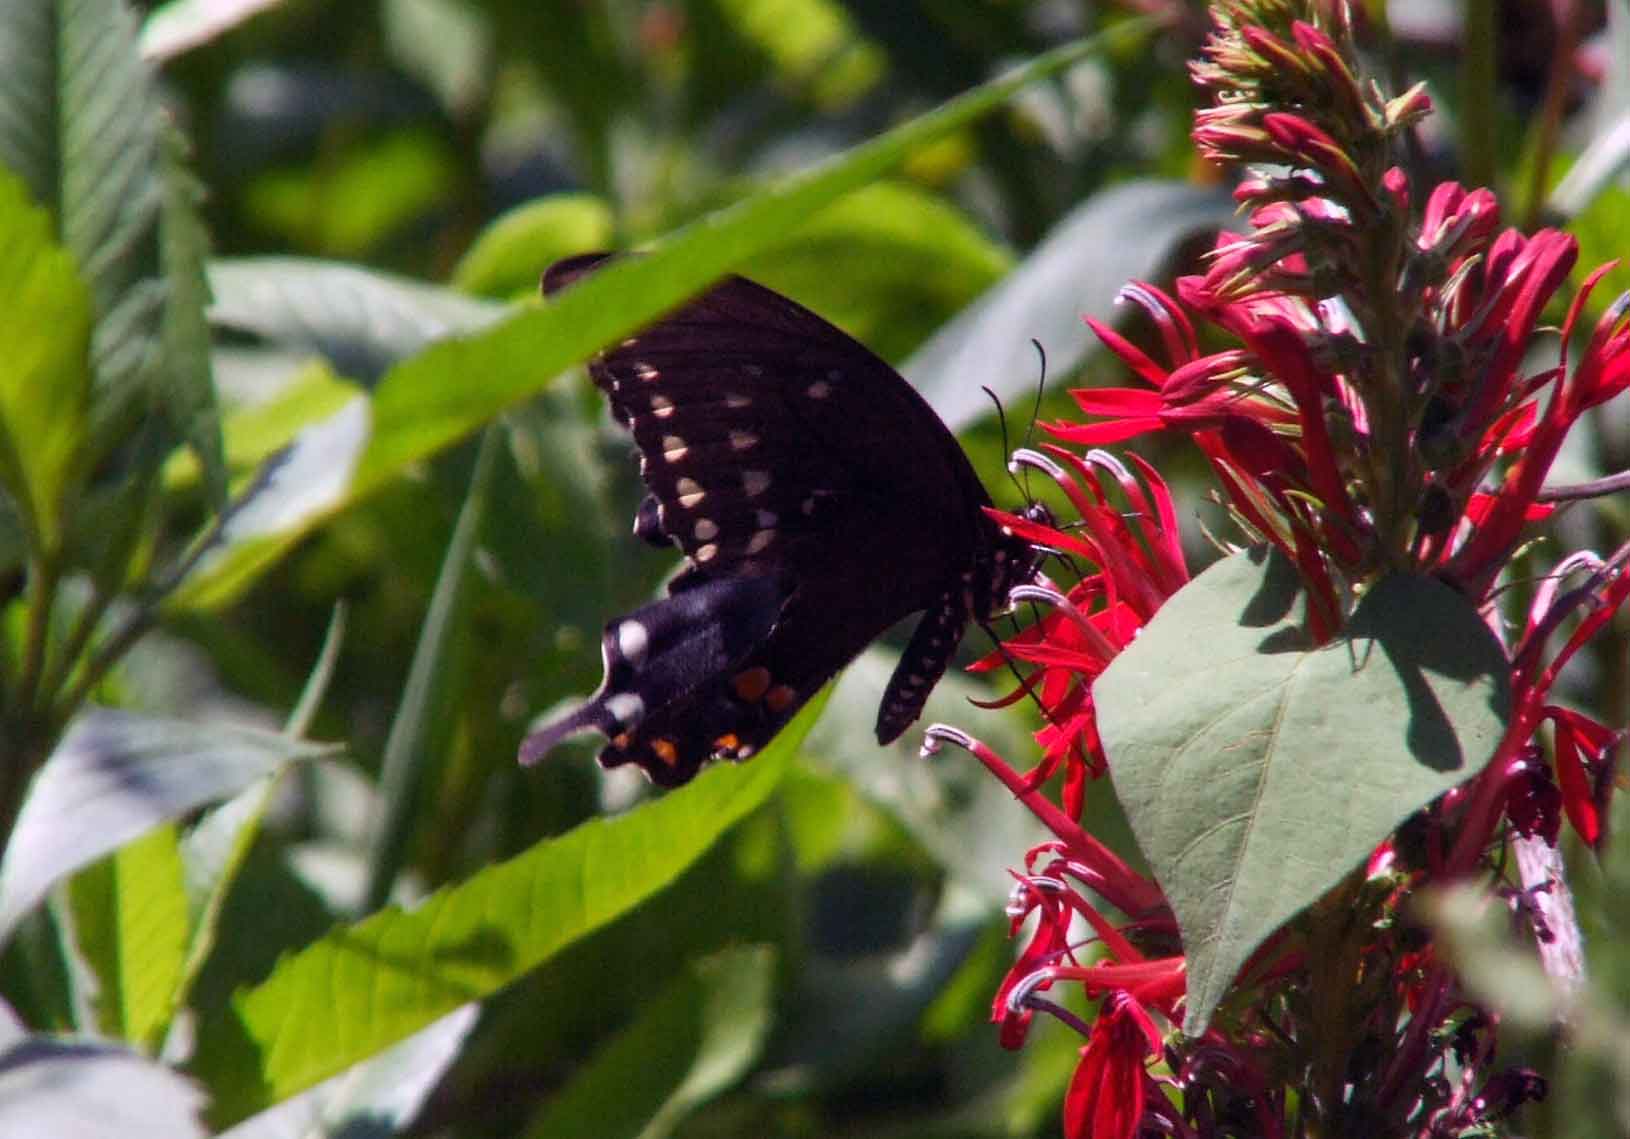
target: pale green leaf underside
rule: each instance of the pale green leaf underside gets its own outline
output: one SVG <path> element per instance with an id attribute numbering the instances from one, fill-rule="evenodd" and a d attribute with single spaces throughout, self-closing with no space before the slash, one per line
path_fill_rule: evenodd
<path id="1" fill-rule="evenodd" d="M 1430 578 L 1392 575 L 1373 587 L 1353 615 L 1343 638 L 1312 652 L 1298 623 L 1300 581 L 1285 559 L 1256 550 L 1222 560 L 1173 597 L 1095 684 L 1094 697 L 1116 792 L 1180 924 L 1188 966 L 1187 1033 L 1199 1033 L 1250 953 L 1271 933 L 1341 880 L 1409 815 L 1483 768 L 1501 737 L 1509 708 L 1507 665 L 1501 648 L 1467 599 Z"/>

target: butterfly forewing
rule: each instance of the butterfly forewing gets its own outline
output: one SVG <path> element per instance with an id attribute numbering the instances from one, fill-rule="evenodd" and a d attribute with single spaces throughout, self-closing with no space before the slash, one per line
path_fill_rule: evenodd
<path id="1" fill-rule="evenodd" d="M 682 784 L 710 756 L 745 758 L 763 746 L 814 692 L 883 630 L 915 610 L 930 610 L 885 696 L 877 733 L 890 740 L 915 718 L 971 615 L 985 616 L 1021 554 L 1018 543 L 1001 537 L 981 510 L 989 501 L 956 441 L 912 387 L 863 346 L 789 299 L 739 277 L 729 279 L 591 361 L 589 372 L 636 443 L 648 496 L 636 513 L 635 532 L 647 540 L 676 542 L 689 562 L 661 600 L 605 626 L 606 681 L 593 700 L 529 737 L 522 758 L 536 758 L 570 732 L 593 727 L 609 736 L 602 763 L 636 763 L 662 785 Z M 553 293 L 604 262 L 604 254 L 560 262 L 545 275 L 545 290 Z M 664 631 L 663 651 L 629 654 L 623 649 L 642 640 L 627 622 Z M 720 637 L 711 626 L 727 626 L 739 636 Z"/>

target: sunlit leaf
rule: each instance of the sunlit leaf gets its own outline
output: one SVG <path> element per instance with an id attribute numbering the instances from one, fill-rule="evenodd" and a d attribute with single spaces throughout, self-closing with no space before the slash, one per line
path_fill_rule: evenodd
<path id="1" fill-rule="evenodd" d="M 90 297 L 68 251 L 53 242 L 47 213 L 27 200 L 23 184 L 8 172 L 0 168 L 0 341 L 6 345 L 6 357 L 0 364 L 0 478 L 15 501 L 26 505 L 28 524 L 47 549 L 59 543 L 64 497 L 84 442 L 88 389 L 87 350 L 91 317 Z"/>
<path id="2" fill-rule="evenodd" d="M 454 1061 L 478 1018 L 479 1006 L 471 1004 L 459 1008 L 368 1061 L 354 1067 L 223 1132 L 217 1139 L 345 1139 L 377 1133 L 394 1134 L 405 1130 Z"/>
<path id="3" fill-rule="evenodd" d="M 156 1049 L 173 1013 L 189 936 L 189 920 L 181 860 L 174 828 L 161 825 L 75 877 L 71 888 L 76 944 L 97 973 L 102 986 L 98 998 L 104 1031 L 151 1051 Z"/>
<path id="4" fill-rule="evenodd" d="M 785 763 L 826 701 L 818 698 L 751 764 L 714 768 L 683 789 L 613 819 L 597 819 L 433 895 L 410 913 L 393 906 L 334 932 L 281 962 L 265 982 L 235 994 L 229 1007 L 203 1019 L 193 1069 L 215 1096 L 211 1117 L 223 1125 L 286 1098 L 406 1037 L 461 1004 L 483 998 L 668 885 L 734 824 L 764 801 L 777 785 Z"/>

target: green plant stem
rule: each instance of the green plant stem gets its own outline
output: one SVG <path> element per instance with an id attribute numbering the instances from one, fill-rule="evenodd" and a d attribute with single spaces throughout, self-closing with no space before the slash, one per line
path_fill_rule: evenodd
<path id="1" fill-rule="evenodd" d="M 114 593 L 98 588 L 88 604 L 78 617 L 60 652 L 55 655 L 46 671 L 41 687 L 42 698 L 48 702 L 66 683 L 74 665 L 84 652 L 101 620 L 114 600 Z M 60 722 L 57 715 L 65 709 L 53 707 L 52 722 Z"/>
<path id="2" fill-rule="evenodd" d="M 14 712 L 26 720 L 32 718 L 48 647 L 50 619 L 59 580 L 59 570 L 55 557 L 36 554 L 30 561 L 28 576 L 28 626 L 26 635 L 23 666 L 20 674 L 13 704 Z"/>
<path id="3" fill-rule="evenodd" d="M 489 424 L 482 436 L 464 503 L 449 541 L 395 717 L 386 742 L 380 781 L 383 810 L 369 860 L 369 876 L 364 905 L 369 912 L 384 905 L 402 864 L 416 818 L 415 809 L 429 760 L 428 743 L 446 677 L 450 642 L 458 624 L 472 554 L 488 501 L 492 473 L 505 428 L 498 422 Z"/>
<path id="4" fill-rule="evenodd" d="M 1496 16 L 1493 0 L 1471 0 L 1465 5 L 1462 37 L 1464 52 L 1460 75 L 1461 138 L 1460 147 L 1464 180 L 1471 186 L 1492 186 L 1496 175 Z"/>

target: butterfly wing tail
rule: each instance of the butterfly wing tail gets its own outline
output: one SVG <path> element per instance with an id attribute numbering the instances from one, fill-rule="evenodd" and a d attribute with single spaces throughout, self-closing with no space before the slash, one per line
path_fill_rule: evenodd
<path id="1" fill-rule="evenodd" d="M 598 731 L 612 741 L 614 755 L 641 739 L 648 720 L 694 706 L 705 683 L 748 655 L 768 637 L 780 614 L 785 590 L 773 576 L 760 575 L 696 581 L 687 589 L 651 603 L 605 625 L 601 640 L 605 677 L 597 694 L 565 715 L 527 734 L 518 755 L 522 764 L 534 764 L 565 739 L 585 731 Z"/>

